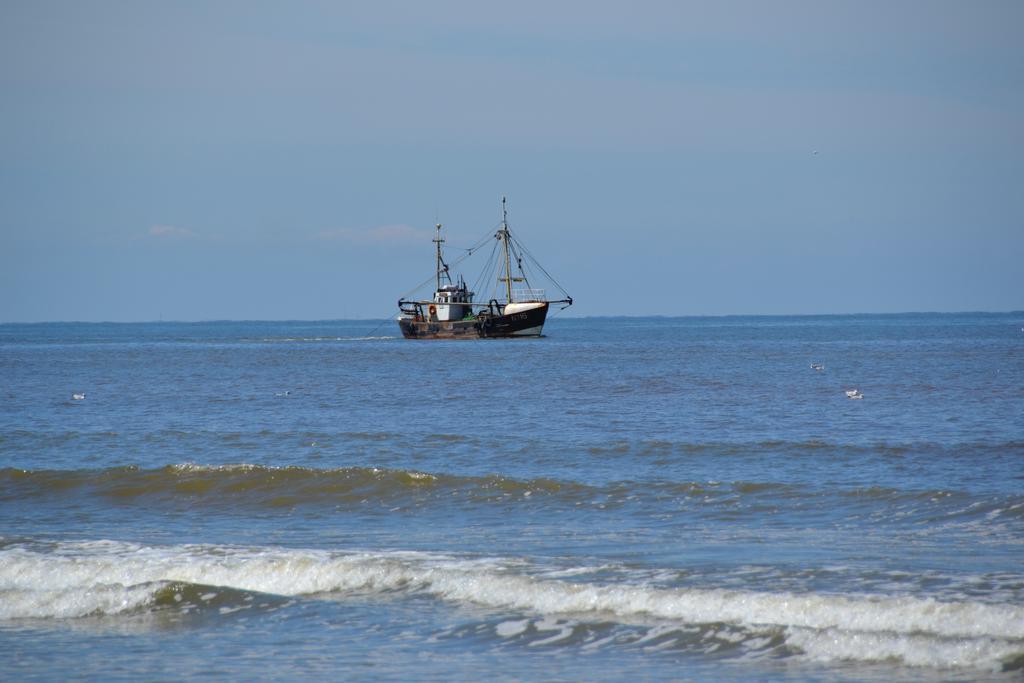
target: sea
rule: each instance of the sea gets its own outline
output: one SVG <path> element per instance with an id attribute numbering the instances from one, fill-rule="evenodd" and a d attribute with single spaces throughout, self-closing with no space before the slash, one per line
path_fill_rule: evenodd
<path id="1" fill-rule="evenodd" d="M 725 317 L 553 317 L 541 339 L 404 341 L 394 321 L 0 324 L 0 680 L 343 680 L 1006 681 L 1024 678 L 1024 313 Z"/>

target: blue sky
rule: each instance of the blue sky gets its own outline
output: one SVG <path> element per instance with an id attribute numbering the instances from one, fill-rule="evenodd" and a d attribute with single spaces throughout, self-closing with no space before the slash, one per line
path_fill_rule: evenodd
<path id="1" fill-rule="evenodd" d="M 212 2 L 5 2 L 0 5 L 0 321 L 383 318 L 395 314 L 394 300 L 432 273 L 432 224 L 440 219 L 453 246 L 468 245 L 498 225 L 501 195 L 508 196 L 512 229 L 576 299 L 573 315 L 652 314 L 685 315 L 1024 310 L 1024 4 L 1017 2 L 516 2 Z"/>

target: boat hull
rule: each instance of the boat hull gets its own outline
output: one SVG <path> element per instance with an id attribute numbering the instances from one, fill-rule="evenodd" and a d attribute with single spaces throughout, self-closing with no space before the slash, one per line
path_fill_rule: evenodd
<path id="1" fill-rule="evenodd" d="M 410 317 L 399 318 L 398 322 L 404 337 L 410 339 L 465 339 L 527 337 L 536 337 L 541 335 L 549 305 L 545 302 L 536 307 L 506 315 L 484 315 L 472 320 L 442 321 Z"/>

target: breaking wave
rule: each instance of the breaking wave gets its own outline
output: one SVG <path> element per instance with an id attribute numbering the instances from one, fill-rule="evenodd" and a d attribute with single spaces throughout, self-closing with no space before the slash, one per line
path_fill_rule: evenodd
<path id="1" fill-rule="evenodd" d="M 583 631 L 601 631 L 603 624 L 642 630 L 631 640 L 662 648 L 694 646 L 732 648 L 738 656 L 767 652 L 817 661 L 894 662 L 911 666 L 1000 670 L 1017 668 L 1024 659 L 1024 606 L 892 596 L 659 587 L 635 582 L 597 583 L 575 582 L 542 571 L 522 560 L 466 557 L 415 552 L 350 552 L 202 545 L 155 547 L 108 541 L 69 543 L 8 542 L 0 548 L 0 620 L 72 618 L 166 610 L 205 611 L 221 615 L 246 609 L 269 610 L 289 604 L 292 599 L 338 599 L 355 593 L 373 600 L 374 595 L 421 595 L 453 603 L 480 606 L 516 616 L 493 621 L 494 639 L 523 639 L 528 646 L 551 646 L 562 643 L 597 648 L 603 639 L 573 637 Z M 606 642 L 626 641 L 612 632 Z"/>

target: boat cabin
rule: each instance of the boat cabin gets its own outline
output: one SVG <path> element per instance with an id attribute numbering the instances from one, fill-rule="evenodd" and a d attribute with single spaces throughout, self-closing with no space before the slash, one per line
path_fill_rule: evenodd
<path id="1" fill-rule="evenodd" d="M 472 298 L 474 293 L 469 291 L 460 277 L 459 284 L 450 284 L 442 287 L 436 291 L 433 298 L 434 304 L 431 308 L 435 310 L 430 317 L 439 321 L 449 321 L 460 320 L 472 316 Z"/>

